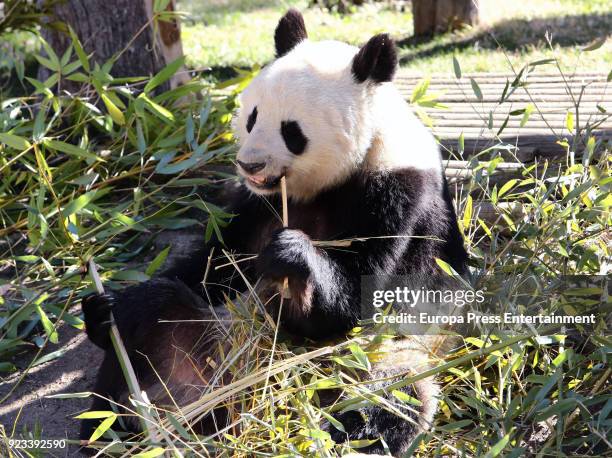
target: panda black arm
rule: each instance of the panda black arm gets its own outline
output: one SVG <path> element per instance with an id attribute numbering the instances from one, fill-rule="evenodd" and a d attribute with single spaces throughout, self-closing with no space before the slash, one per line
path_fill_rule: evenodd
<path id="1" fill-rule="evenodd" d="M 364 196 L 351 207 L 350 215 L 345 222 L 349 236 L 363 239 L 354 241 L 350 247 L 322 249 L 314 246 L 309 237 L 300 230 L 284 229 L 275 233 L 270 243 L 259 255 L 258 266 L 260 274 L 264 277 L 279 282 L 287 276 L 293 297 L 288 307 L 284 307 L 282 318 L 285 326 L 293 332 L 313 338 L 345 332 L 356 324 L 360 314 L 361 275 L 406 274 L 405 256 L 420 220 L 438 221 L 425 231 L 434 237 L 446 218 L 441 187 L 441 178 L 428 176 L 429 172 L 406 170 L 401 172 L 371 174 L 363 182 L 361 192 L 351 189 L 352 196 Z M 423 260 L 417 264 L 427 267 L 430 263 Z M 300 293 L 294 295 L 294 288 Z M 431 213 L 423 217 L 426 211 Z"/>
<path id="2" fill-rule="evenodd" d="M 227 287 L 237 288 L 237 285 L 231 285 L 233 277 L 240 281 L 233 267 L 214 269 L 221 264 L 226 264 L 227 260 L 223 254 L 223 250 L 239 254 L 249 254 L 250 237 L 257 232 L 257 227 L 262 221 L 261 201 L 246 190 L 242 185 L 230 191 L 231 195 L 225 198 L 230 202 L 226 210 L 230 214 L 234 215 L 228 225 L 221 229 L 222 241 L 218 240 L 215 234 L 208 243 L 202 245 L 187 257 L 183 258 L 161 273 L 161 277 L 180 280 L 191 288 L 197 288 L 203 280 L 205 275 L 209 258 L 212 254 L 212 262 L 207 274 L 206 283 L 208 292 L 212 299 L 222 299 L 222 290 L 227 291 Z M 249 270 L 249 263 L 241 264 L 244 270 Z"/>

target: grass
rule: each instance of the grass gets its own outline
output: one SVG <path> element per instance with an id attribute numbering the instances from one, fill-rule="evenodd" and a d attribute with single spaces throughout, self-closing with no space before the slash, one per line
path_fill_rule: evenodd
<path id="1" fill-rule="evenodd" d="M 412 15 L 410 9 L 399 13 L 385 3 L 367 4 L 349 15 L 342 16 L 317 8 L 306 9 L 307 2 L 294 0 L 287 1 L 261 0 L 250 2 L 239 0 L 221 0 L 206 2 L 183 0 L 178 6 L 191 14 L 183 26 L 183 41 L 188 60 L 191 66 L 224 69 L 232 66 L 247 67 L 268 62 L 273 56 L 272 33 L 279 18 L 290 5 L 303 11 L 310 36 L 314 39 L 337 39 L 357 45 L 366 41 L 372 34 L 389 31 L 400 43 L 402 68 L 421 73 L 452 73 L 450 56 L 457 54 L 460 58 L 465 72 L 483 72 L 507 69 L 507 60 L 502 48 L 515 66 L 521 68 L 525 63 L 556 55 L 564 69 L 571 70 L 608 72 L 612 66 L 612 40 L 589 56 L 580 56 L 576 48 L 611 34 L 612 4 L 604 0 L 535 0 L 527 2 L 501 2 L 493 0 L 483 0 L 481 10 L 482 25 L 471 30 L 443 35 L 426 44 L 412 44 L 410 38 L 412 31 Z M 552 36 L 552 48 L 544 36 L 548 30 Z"/>
<path id="2" fill-rule="evenodd" d="M 191 13 L 190 19 L 183 25 L 183 37 L 185 52 L 189 56 L 188 63 L 196 67 L 250 67 L 255 64 L 264 64 L 274 56 L 273 32 L 278 20 L 288 7 L 295 7 L 304 10 L 309 34 L 313 39 L 335 39 L 355 43 L 365 42 L 373 34 L 387 31 L 394 34 L 401 34 L 411 19 L 411 13 L 396 13 L 382 7 L 369 5 L 348 16 L 340 16 L 317 9 L 306 9 L 307 1 L 267 2 L 262 1 L 252 4 L 245 2 L 181 2 L 178 7 L 185 9 Z M 228 11 L 216 4 L 235 5 Z"/>
<path id="3" fill-rule="evenodd" d="M 94 286 L 82 268 L 94 256 L 106 288 L 119 288 L 148 279 L 159 268 L 162 257 L 145 264 L 142 256 L 153 236 L 160 231 L 195 226 L 212 238 L 229 217 L 205 198 L 220 179 L 215 166 L 230 164 L 234 147 L 229 125 L 236 92 L 217 94 L 210 84 L 199 80 L 174 91 L 153 96 L 151 83 L 143 95 L 129 90 L 145 83 L 109 81 L 101 72 L 81 70 L 87 79 L 77 94 L 57 96 L 42 86 L 37 94 L 0 101 L 0 372 L 18 372 L 24 380 L 30 368 L 46 360 L 62 357 L 58 336 L 68 325 L 82 330 L 80 310 L 75 306 Z M 409 374 L 399 383 L 409 384 L 426 375 L 435 375 L 444 387 L 434 429 L 414 444 L 416 456 L 600 456 L 609 452 L 612 408 L 609 328 L 569 335 L 558 330 L 546 337 L 520 332 L 515 336 L 482 336 L 463 340 L 427 373 Z M 364 402 L 382 405 L 382 399 L 359 382 L 377 356 L 378 342 L 357 331 L 342 342 L 330 342 L 328 346 L 294 345 L 254 300 L 227 303 L 234 322 L 226 343 L 230 349 L 219 359 L 229 382 L 221 388 L 209 389 L 200 400 L 176 413 L 151 408 L 158 413 L 162 441 L 151 446 L 138 437 L 108 449 L 104 453 L 149 451 L 148 457 L 176 449 L 190 457 L 213 446 L 227 456 L 337 456 L 361 444 L 334 444 L 324 426 L 334 411 Z M 593 276 L 609 272 L 609 233 L 612 184 L 610 146 L 587 135 L 577 143 L 563 143 L 566 153 L 556 160 L 521 165 L 517 176 L 503 185 L 493 183 L 491 177 L 513 146 L 499 143 L 469 162 L 470 176 L 452 188 L 461 229 L 470 254 L 472 275 L 483 278 L 505 278 L 500 297 L 505 304 L 528 305 L 514 297 L 509 279 L 524 273 L 543 280 L 566 275 Z M 220 405 L 231 405 L 232 427 L 213 437 L 197 437 L 188 425 L 199 414 Z M 562 290 L 546 305 L 581 310 L 596 306 L 609 307 L 609 299 L 602 290 Z M 272 28 L 283 5 L 261 2 L 237 4 L 234 15 L 269 14 Z M 100 445 L 108 445 L 117 415 L 107 411 Z M 339 390 L 342 402 L 330 407 L 318 402 L 330 387 Z M 209 20 L 223 26 L 222 5 L 206 6 Z M 477 209 L 480 200 L 491 205 L 495 218 L 483 220 Z M 15 358 L 26 355 L 31 364 L 16 368 Z M 351 27 L 355 39 L 371 32 Z M 521 206 L 519 215 L 507 211 L 508 204 Z M 566 57 L 572 46 L 552 50 Z M 459 56 L 464 73 L 473 69 Z M 588 8 L 606 8 L 602 2 L 589 4 Z M 11 425 L 0 431 L 0 437 L 11 433 Z M 183 96 L 202 93 L 202 100 Z M 69 61 L 86 59 L 72 54 Z M 588 54 L 597 59 L 601 49 Z M 153 78 L 158 83 L 170 74 Z M 447 55 L 444 66 L 453 65 Z"/>

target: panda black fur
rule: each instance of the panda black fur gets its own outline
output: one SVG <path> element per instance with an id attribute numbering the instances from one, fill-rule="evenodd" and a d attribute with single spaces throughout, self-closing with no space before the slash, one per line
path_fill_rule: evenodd
<path id="1" fill-rule="evenodd" d="M 388 35 L 377 35 L 360 49 L 336 41 L 309 42 L 301 13 L 291 9 L 280 21 L 275 34 L 277 59 L 261 71 L 241 96 L 241 106 L 234 125 L 240 144 L 236 167 L 244 182 L 230 192 L 228 211 L 236 215 L 223 233 L 224 247 L 219 242 L 204 246 L 189 259 L 154 279 L 109 296 L 89 296 L 83 300 L 86 329 L 91 341 L 108 351 L 98 376 L 96 392 L 124 403 L 128 393 L 108 337 L 108 318 L 111 307 L 143 388 L 155 400 L 168 398 L 151 368 L 152 364 L 180 404 L 195 400 L 210 380 L 206 360 L 211 345 L 223 345 L 222 329 L 196 322 L 160 324 L 160 320 L 192 320 L 209 316 L 207 302 L 220 307 L 224 293 L 245 290 L 245 284 L 232 267 L 209 270 L 205 292 L 201 284 L 211 250 L 219 254 L 222 248 L 238 253 L 258 253 L 256 261 L 240 263 L 242 271 L 251 281 L 260 278 L 264 284 L 276 285 L 288 278 L 291 297 L 283 306 L 281 324 L 288 332 L 317 341 L 343 335 L 359 321 L 361 275 L 408 275 L 423 287 L 439 287 L 444 280 L 434 258 L 446 260 L 459 274 L 465 271 L 466 257 L 435 140 L 415 116 L 391 83 L 397 64 L 395 45 Z M 429 378 L 404 389 L 424 403 L 412 423 L 376 406 L 339 415 L 347 432 L 333 431 L 334 440 L 383 438 L 393 455 L 404 452 L 418 431 L 429 428 L 436 409 L 437 384 Z M 401 373 L 426 369 L 428 362 L 427 350 L 401 340 L 389 347 L 388 357 L 375 364 L 371 373 L 374 389 L 383 388 Z M 279 181 L 285 175 L 289 200 L 289 228 L 282 228 Z M 363 238 L 346 249 L 323 249 L 313 245 L 313 240 L 333 240 Z M 225 424 L 224 412 L 220 410 L 199 425 L 204 435 Z M 88 439 L 96 423 L 88 419 L 82 425 L 81 438 Z M 108 410 L 105 399 L 96 398 L 92 410 Z M 368 448 L 372 453 L 384 450 L 380 442 Z"/>

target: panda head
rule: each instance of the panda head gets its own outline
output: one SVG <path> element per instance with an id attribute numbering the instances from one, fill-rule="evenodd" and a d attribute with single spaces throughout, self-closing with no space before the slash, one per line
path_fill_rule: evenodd
<path id="1" fill-rule="evenodd" d="M 377 89 L 392 80 L 397 66 L 397 57 L 394 43 L 387 34 L 375 35 L 361 49 L 336 41 L 315 42 L 308 40 L 303 17 L 298 11 L 291 9 L 280 20 L 275 32 L 276 59 L 259 73 L 241 95 L 239 111 L 233 122 L 240 146 L 237 158 L 237 169 L 249 189 L 256 194 L 273 194 L 280 191 L 280 178 L 285 175 L 289 197 L 298 200 L 308 200 L 323 190 L 341 182 L 361 167 L 374 136 L 375 126 L 371 107 L 373 97 Z"/>

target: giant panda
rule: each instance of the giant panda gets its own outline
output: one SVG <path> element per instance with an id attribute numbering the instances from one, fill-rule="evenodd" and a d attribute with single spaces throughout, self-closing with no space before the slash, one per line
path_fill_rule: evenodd
<path id="1" fill-rule="evenodd" d="M 109 311 L 113 313 L 142 387 L 154 402 L 168 401 L 167 388 L 178 402 L 194 401 L 212 375 L 206 361 L 210 347 L 222 341 L 220 330 L 196 320 L 210 316 L 208 304 L 223 313 L 223 295 L 246 289 L 244 278 L 231 267 L 212 269 L 209 262 L 227 263 L 220 251 L 257 254 L 257 258 L 240 264 L 244 277 L 264 285 L 281 285 L 287 278 L 290 294 L 280 312 L 280 324 L 287 333 L 314 343 L 344 336 L 360 321 L 360 282 L 363 275 L 408 275 L 422 287 L 434 287 L 444 281 L 434 258 L 443 259 L 460 274 L 466 272 L 466 254 L 442 168 L 438 145 L 430 132 L 417 119 L 392 82 L 397 66 L 396 46 L 388 34 L 375 35 L 361 49 L 338 41 L 309 41 L 302 14 L 290 9 L 279 22 L 274 35 L 276 59 L 260 71 L 241 95 L 234 127 L 239 146 L 235 164 L 240 183 L 227 191 L 227 211 L 235 216 L 222 233 L 223 242 L 213 241 L 192 254 L 191 258 L 150 280 L 109 295 L 89 295 L 82 302 L 87 334 L 94 343 L 107 351 L 94 390 L 101 395 L 93 403 L 92 410 L 108 410 L 107 398 L 126 403 L 128 393 L 109 339 Z M 336 442 L 358 439 L 382 439 L 368 447 L 367 452 L 402 454 L 417 434 L 430 426 L 437 408 L 435 380 L 427 379 L 402 389 L 422 402 L 412 422 L 375 405 L 338 415 L 346 432 L 329 429 Z M 427 351 L 406 343 L 406 339 L 387 344 L 389 352 L 375 363 L 369 376 L 374 389 L 382 388 L 409 371 L 423 370 L 428 363 Z M 198 424 L 201 434 L 210 433 L 226 423 L 222 408 Z M 282 226 L 280 186 L 282 176 L 287 183 L 289 227 Z M 323 248 L 312 241 L 358 239 L 347 249 Z M 96 420 L 84 420 L 80 437 L 87 440 L 96 424 Z"/>

